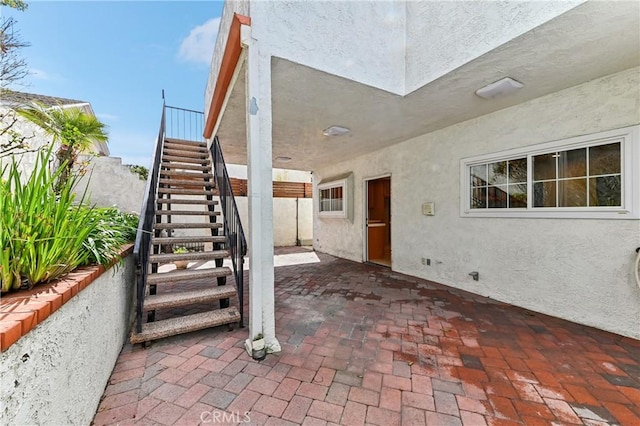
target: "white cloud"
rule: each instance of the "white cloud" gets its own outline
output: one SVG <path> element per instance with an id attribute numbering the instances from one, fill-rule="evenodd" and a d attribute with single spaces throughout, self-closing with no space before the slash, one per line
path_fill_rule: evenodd
<path id="1" fill-rule="evenodd" d="M 202 64 L 209 64 L 211 60 L 220 23 L 220 17 L 210 19 L 203 24 L 195 27 L 191 30 L 189 34 L 181 43 L 178 56 L 184 61 Z"/>

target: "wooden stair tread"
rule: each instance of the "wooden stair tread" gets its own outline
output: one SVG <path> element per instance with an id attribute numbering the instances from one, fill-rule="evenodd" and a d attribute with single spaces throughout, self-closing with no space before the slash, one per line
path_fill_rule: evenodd
<path id="1" fill-rule="evenodd" d="M 222 223 L 216 222 L 212 223 L 208 222 L 204 222 L 200 223 L 156 223 L 154 226 L 155 229 L 189 229 L 210 228 L 220 228 L 223 226 Z"/>
<path id="2" fill-rule="evenodd" d="M 217 300 L 230 298 L 236 296 L 237 292 L 233 285 L 224 285 L 222 286 L 217 286 L 201 289 L 151 295 L 146 296 L 143 307 L 144 311 L 150 311 L 160 309 L 178 307 L 198 303 L 204 303 Z"/>
<path id="3" fill-rule="evenodd" d="M 223 234 L 222 236 L 188 236 L 166 237 L 158 237 L 152 238 L 151 243 L 154 245 L 175 244 L 186 243 L 205 243 L 209 242 L 214 243 L 226 243 L 226 238 Z"/>
<path id="4" fill-rule="evenodd" d="M 205 142 L 194 141 L 175 138 L 166 137 L 165 139 L 165 143 L 169 143 L 176 144 L 180 145 L 193 146 L 206 149 L 207 145 Z"/>
<path id="5" fill-rule="evenodd" d="M 172 143 L 165 143 L 163 149 L 164 150 L 170 150 L 193 153 L 201 155 L 208 155 L 209 151 L 205 148 L 197 146 L 193 146 L 183 145 Z"/>
<path id="6" fill-rule="evenodd" d="M 185 164 L 181 164 L 170 162 L 163 161 L 161 165 L 164 168 L 171 170 L 195 170 L 208 172 L 212 171 L 210 165 L 205 165 Z"/>
<path id="7" fill-rule="evenodd" d="M 169 161 L 173 164 L 176 163 L 180 163 L 197 164 L 204 165 L 208 164 L 209 160 L 204 158 L 200 159 L 199 158 L 181 157 L 169 155 L 163 155 L 162 159 L 164 160 L 162 161 Z"/>
<path id="8" fill-rule="evenodd" d="M 231 269 L 227 267 L 215 267 L 217 268 L 197 269 L 192 269 L 174 270 L 162 273 L 152 273 L 147 276 L 147 284 L 173 283 L 173 282 L 189 280 L 191 281 L 200 279 L 230 276 L 232 273 Z"/>
<path id="9" fill-rule="evenodd" d="M 192 204 L 212 205 L 216 205 L 220 202 L 217 200 L 195 199 L 173 199 L 161 198 L 157 200 L 157 204 L 183 204 L 188 205 L 186 204 L 194 205 Z"/>
<path id="10" fill-rule="evenodd" d="M 234 323 L 240 321 L 240 315 L 236 307 L 233 307 L 200 313 L 143 324 L 141 333 L 132 333 L 130 341 L 134 344 L 162 338 L 221 325 Z"/>
<path id="11" fill-rule="evenodd" d="M 161 178 L 159 179 L 159 183 L 171 186 L 180 186 L 203 187 L 213 187 L 213 181 L 206 181 L 201 176 L 200 178 L 191 180 L 183 179 L 177 179 L 169 178 L 171 179 Z"/>
<path id="12" fill-rule="evenodd" d="M 176 144 L 170 142 L 164 144 L 163 151 L 168 150 L 184 152 L 189 152 L 193 153 L 197 155 L 208 155 L 210 151 L 205 148 L 200 147 L 196 146 L 192 146 Z"/>
<path id="13" fill-rule="evenodd" d="M 200 215 L 205 216 L 218 216 L 222 213 L 218 211 L 210 211 L 204 210 L 200 211 L 196 210 L 157 210 L 155 215 L 160 215 L 183 216 L 196 216 Z"/>
<path id="14" fill-rule="evenodd" d="M 169 147 L 165 147 L 162 153 L 166 156 L 172 156 L 186 158 L 198 159 L 207 160 L 208 158 L 208 154 L 203 152 L 188 150 L 176 149 Z"/>
<path id="15" fill-rule="evenodd" d="M 180 261 L 185 260 L 189 261 L 202 260 L 211 260 L 224 258 L 230 255 L 229 250 L 215 250 L 213 251 L 194 252 L 182 253 L 166 253 L 150 255 L 149 260 L 153 263 L 169 263 L 175 261 Z"/>
<path id="16" fill-rule="evenodd" d="M 158 189 L 158 193 L 165 194 L 189 195 L 212 195 L 210 196 L 217 195 L 213 191 L 201 189 L 202 190 L 194 189 L 188 189 L 168 188 L 164 187 Z"/>
<path id="17" fill-rule="evenodd" d="M 213 174 L 209 173 L 194 173 L 177 171 L 167 170 L 161 170 L 160 173 L 163 176 L 175 177 L 179 178 L 192 179 L 190 178 L 197 179 L 205 179 L 203 178 L 213 179 Z"/>

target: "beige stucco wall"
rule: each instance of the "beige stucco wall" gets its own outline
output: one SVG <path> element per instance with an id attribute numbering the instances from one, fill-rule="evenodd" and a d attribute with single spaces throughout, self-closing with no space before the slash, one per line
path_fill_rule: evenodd
<path id="1" fill-rule="evenodd" d="M 439 77 L 580 4 L 585 0 L 559 1 L 459 2 L 427 1 L 308 1 L 290 0 L 268 1 L 230 0 L 225 2 L 205 96 L 205 117 L 208 111 L 234 11 L 252 18 L 252 37 L 259 42 L 261 52 L 353 80 L 397 94 L 407 94 Z"/>
<path id="2" fill-rule="evenodd" d="M 252 1 L 250 11 L 252 19 L 252 37 L 258 41 L 261 53 L 268 51 L 269 55 L 285 59 L 395 93 L 404 93 L 406 10 L 404 1 L 307 1 L 283 0 L 279 1 Z"/>
<path id="3" fill-rule="evenodd" d="M 354 221 L 317 218 L 317 204 L 314 208 L 314 245 L 317 250 L 357 261 L 363 261 L 363 195 L 364 179 L 390 173 L 392 188 L 392 261 L 394 270 L 449 285 L 537 311 L 640 339 L 640 291 L 633 278 L 632 266 L 636 247 L 640 246 L 640 220 L 481 218 L 460 218 L 460 159 L 638 124 L 640 120 L 640 69 L 634 68 L 433 132 L 360 157 L 355 160 L 314 171 L 314 182 L 347 172 L 354 172 Z M 422 216 L 421 204 L 428 201 L 435 202 L 435 217 Z M 468 274 L 473 270 L 481 274 L 477 283 Z M 422 265 L 421 257 L 431 258 L 431 266 Z"/>
<path id="4" fill-rule="evenodd" d="M 406 82 L 405 93 L 409 93 L 511 40 L 579 5 L 585 0 L 569 1 L 544 0 L 535 1 L 406 1 Z"/>
<path id="5" fill-rule="evenodd" d="M 313 200 L 310 198 L 300 198 L 296 204 L 296 198 L 273 198 L 274 238 L 274 246 L 295 246 L 297 237 L 303 244 L 310 245 L 313 238 Z M 246 234 L 250 231 L 248 217 L 248 201 L 247 197 L 237 197 L 236 199 L 242 223 Z"/>
<path id="6" fill-rule="evenodd" d="M 86 191 L 91 204 L 101 207 L 116 207 L 122 211 L 140 213 L 147 181 L 141 180 L 137 174 L 132 172 L 128 166 L 122 165 L 122 159 L 115 157 L 84 157 L 79 158 L 79 162 L 87 161 L 86 172 L 78 181 L 75 191 L 80 196 Z"/>
<path id="7" fill-rule="evenodd" d="M 0 425 L 90 425 L 123 344 L 127 338 L 131 320 L 135 272 L 133 256 L 129 255 L 116 272 L 107 271 L 40 324 L 0 354 Z"/>

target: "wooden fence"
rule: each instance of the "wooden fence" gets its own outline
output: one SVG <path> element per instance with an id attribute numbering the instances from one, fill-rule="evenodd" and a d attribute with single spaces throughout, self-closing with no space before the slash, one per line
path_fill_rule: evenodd
<path id="1" fill-rule="evenodd" d="M 273 181 L 273 197 L 280 198 L 312 198 L 312 183 L 280 181 Z M 248 195 L 248 187 L 246 179 L 230 178 L 230 181 L 234 196 L 239 197 Z M 216 188 L 214 189 L 214 193 L 218 196 Z M 188 188 L 189 186 L 185 185 L 180 187 Z"/>

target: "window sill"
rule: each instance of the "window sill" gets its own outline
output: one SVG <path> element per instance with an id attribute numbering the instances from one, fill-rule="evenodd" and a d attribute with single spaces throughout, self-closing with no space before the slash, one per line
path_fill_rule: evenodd
<path id="1" fill-rule="evenodd" d="M 515 210 L 507 211 L 489 210 L 477 211 L 465 210 L 460 216 L 464 218 L 525 218 L 548 219 L 598 219 L 629 220 L 640 219 L 638 216 L 627 210 L 621 209 L 595 211 L 591 209 L 587 210 L 575 209 L 577 210 L 558 210 L 560 209 L 548 210 L 539 210 L 541 211 L 523 210 Z"/>

